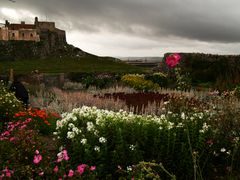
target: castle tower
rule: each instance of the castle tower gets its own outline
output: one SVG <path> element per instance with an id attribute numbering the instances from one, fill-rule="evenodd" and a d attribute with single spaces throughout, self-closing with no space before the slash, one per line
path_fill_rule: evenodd
<path id="1" fill-rule="evenodd" d="M 38 21 L 39 23 L 38 18 L 39 17 L 35 17 L 35 22 L 34 23 L 37 28 L 38 26 Z"/>

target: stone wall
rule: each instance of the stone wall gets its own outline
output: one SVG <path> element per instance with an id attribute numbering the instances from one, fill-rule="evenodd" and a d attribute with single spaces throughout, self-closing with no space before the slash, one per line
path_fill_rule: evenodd
<path id="1" fill-rule="evenodd" d="M 37 33 L 36 29 L 24 29 L 14 30 L 3 27 L 4 28 L 0 28 L 0 40 L 7 41 L 11 40 L 15 40 L 20 41 L 18 40 L 29 41 L 33 41 L 37 42 L 40 41 L 40 38 L 38 34 Z"/>

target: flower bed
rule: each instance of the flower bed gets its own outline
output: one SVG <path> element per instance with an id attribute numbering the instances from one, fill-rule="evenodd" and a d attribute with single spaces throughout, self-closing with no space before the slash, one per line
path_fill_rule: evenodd
<path id="1" fill-rule="evenodd" d="M 141 161 L 150 161 L 161 162 L 170 172 L 183 179 L 193 178 L 195 166 L 200 169 L 196 169 L 203 175 L 211 172 L 216 164 L 212 160 L 217 158 L 214 153 L 218 153 L 218 155 L 228 159 L 227 154 L 233 150 L 228 149 L 224 151 L 219 146 L 215 146 L 214 138 L 214 131 L 209 124 L 209 120 L 213 116 L 208 112 L 201 112 L 197 113 L 193 112 L 177 114 L 169 112 L 167 114 L 160 117 L 135 115 L 131 113 L 127 113 L 123 111 L 115 112 L 97 109 L 85 106 L 79 109 L 75 109 L 70 113 L 63 114 L 63 119 L 57 122 L 57 129 L 56 133 L 62 145 L 68 149 L 72 157 L 70 160 L 73 164 L 80 161 L 91 164 L 95 163 L 99 174 L 105 176 L 109 174 L 119 176 L 116 172 L 119 166 L 123 168 L 129 167 Z M 163 173 L 161 177 L 166 177 Z M 228 163 L 220 165 L 224 166 Z"/>

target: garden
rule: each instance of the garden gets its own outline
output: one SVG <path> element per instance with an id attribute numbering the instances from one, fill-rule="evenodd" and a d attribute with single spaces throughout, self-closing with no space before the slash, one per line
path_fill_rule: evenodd
<path id="1" fill-rule="evenodd" d="M 114 179 L 192 179 L 196 180 L 203 179 L 240 179 L 240 101 L 240 87 L 237 82 L 228 88 L 222 84 L 227 80 L 223 78 L 210 82 L 211 87 L 196 86 L 200 84 L 209 82 L 197 77 L 196 73 L 192 76 L 193 72 L 186 68 L 189 62 L 185 61 L 184 55 L 175 53 L 166 55 L 159 71 L 142 74 L 128 74 L 100 73 L 93 75 L 89 73 L 69 74 L 69 80 L 61 87 L 48 87 L 40 82 L 37 84 L 25 82 L 25 86 L 29 89 L 30 99 L 30 106 L 27 110 L 9 89 L 7 82 L 1 81 L 0 92 L 0 179 Z"/>

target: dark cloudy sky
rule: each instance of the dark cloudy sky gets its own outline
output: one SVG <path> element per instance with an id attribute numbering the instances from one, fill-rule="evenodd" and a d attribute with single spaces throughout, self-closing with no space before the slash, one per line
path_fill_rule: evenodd
<path id="1" fill-rule="evenodd" d="M 72 44 L 88 52 L 99 55 L 106 56 L 161 56 L 167 52 L 198 52 L 220 54 L 240 54 L 240 0 L 18 0 L 14 3 L 8 0 L 0 0 L 0 22 L 3 22 L 7 19 L 15 23 L 24 20 L 29 23 L 33 22 L 35 16 L 38 16 L 40 21 L 55 21 L 57 27 L 66 30 L 68 43 Z"/>

